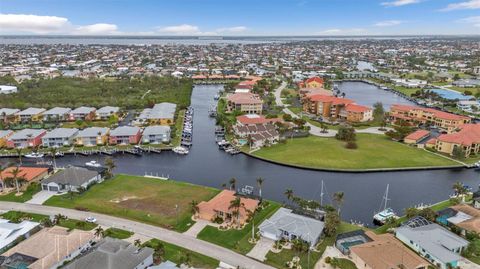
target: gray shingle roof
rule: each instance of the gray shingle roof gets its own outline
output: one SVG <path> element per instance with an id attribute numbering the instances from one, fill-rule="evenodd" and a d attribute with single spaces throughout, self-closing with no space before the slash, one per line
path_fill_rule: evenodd
<path id="1" fill-rule="evenodd" d="M 96 110 L 94 107 L 87 107 L 81 106 L 83 107 L 79 107 L 71 111 L 72 114 L 87 114 L 92 112 Z"/>
<path id="2" fill-rule="evenodd" d="M 144 135 L 153 135 L 162 134 L 166 134 L 171 131 L 169 126 L 163 126 L 157 125 L 159 126 L 149 126 L 144 129 L 143 134 Z"/>
<path id="3" fill-rule="evenodd" d="M 97 137 L 100 132 L 102 134 L 100 135 L 105 135 L 109 130 L 109 128 L 103 127 L 90 127 L 80 131 L 79 132 L 77 136 L 78 137 Z"/>
<path id="4" fill-rule="evenodd" d="M 279 236 L 281 235 L 282 231 L 286 231 L 299 237 L 308 242 L 313 243 L 319 238 L 324 228 L 324 222 L 315 219 L 300 215 L 292 213 L 292 210 L 284 208 L 280 208 L 274 215 L 260 224 L 259 228 L 261 232 L 265 232 Z"/>
<path id="5" fill-rule="evenodd" d="M 139 127 L 129 126 L 120 126 L 122 127 L 118 127 L 111 131 L 110 135 L 113 136 L 129 136 L 134 135 L 138 133 L 140 129 Z"/>
<path id="6" fill-rule="evenodd" d="M 163 103 L 155 104 L 153 108 L 149 109 L 144 109 L 138 118 L 143 119 L 173 119 L 175 114 L 176 108 L 176 104 L 164 102 Z"/>
<path id="7" fill-rule="evenodd" d="M 454 234 L 437 224 L 429 222 L 422 225 L 404 225 L 396 229 L 396 234 L 414 242 L 429 253 L 445 263 L 460 260 L 460 255 L 449 250 L 450 249 L 457 249 L 468 245 L 468 241 Z"/>
<path id="8" fill-rule="evenodd" d="M 56 128 L 46 133 L 46 135 L 41 138 L 45 138 L 43 139 L 51 138 L 68 138 L 73 136 L 77 134 L 78 133 L 78 129 L 74 128 Z"/>
<path id="9" fill-rule="evenodd" d="M 11 134 L 12 133 L 14 132 L 10 130 L 0 130 L 0 138 L 2 138 L 6 136 Z"/>
<path id="10" fill-rule="evenodd" d="M 98 172 L 90 170 L 85 168 L 79 167 L 69 167 L 61 171 L 60 171 L 48 178 L 43 180 L 42 183 L 49 183 L 53 182 L 59 184 L 64 184 L 74 186 L 80 186 L 88 181 L 94 177 L 98 175 Z"/>
<path id="11" fill-rule="evenodd" d="M 99 108 L 96 112 L 97 114 L 101 114 L 105 113 L 108 114 L 114 112 L 112 113 L 117 113 L 120 109 L 119 107 L 107 106 Z"/>
<path id="12" fill-rule="evenodd" d="M 93 251 L 65 266 L 65 269 L 82 269 L 86 268 L 105 269 L 130 269 L 135 268 L 150 256 L 153 255 L 153 249 L 147 247 L 139 249 L 128 242 L 118 239 L 109 238 L 107 237 L 97 243 L 97 248 Z"/>
<path id="13" fill-rule="evenodd" d="M 10 138 L 12 140 L 25 139 L 34 138 L 46 131 L 42 129 L 24 129 L 14 133 Z"/>
<path id="14" fill-rule="evenodd" d="M 69 108 L 59 107 L 55 107 L 53 108 L 48 110 L 43 113 L 45 115 L 63 115 L 67 114 L 71 112 L 71 109 Z"/>
<path id="15" fill-rule="evenodd" d="M 41 108 L 28 108 L 26 109 L 16 113 L 16 115 L 34 115 L 42 113 L 46 111 L 45 109 Z"/>
<path id="16" fill-rule="evenodd" d="M 12 115 L 19 112 L 21 110 L 17 109 L 4 108 L 0 108 L 0 116 L 2 116 L 4 112 L 6 116 Z"/>

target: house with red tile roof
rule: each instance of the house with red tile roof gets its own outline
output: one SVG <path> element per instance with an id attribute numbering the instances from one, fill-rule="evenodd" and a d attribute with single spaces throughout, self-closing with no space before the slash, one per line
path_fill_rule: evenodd
<path id="1" fill-rule="evenodd" d="M 238 224 L 242 225 L 246 223 L 251 213 L 253 214 L 259 205 L 259 201 L 254 199 L 238 196 L 235 192 L 231 190 L 223 190 L 213 198 L 207 202 L 203 201 L 198 204 L 198 209 L 197 217 L 206 220 L 211 221 L 217 218 L 221 218 L 225 222 L 238 222 Z M 233 212 L 237 209 L 231 207 L 231 202 L 235 200 L 238 197 L 240 198 L 241 205 L 238 211 L 239 211 L 238 216 Z"/>
<path id="2" fill-rule="evenodd" d="M 364 122 L 373 120 L 373 110 L 368 107 L 356 104 L 353 100 L 329 95 L 313 93 L 314 94 L 306 94 L 303 103 L 303 110 L 308 113 L 332 120 L 345 120 L 349 122 Z"/>
<path id="3" fill-rule="evenodd" d="M 436 138 L 434 149 L 440 152 L 446 153 L 452 155 L 455 148 L 459 147 L 463 149 L 466 157 L 480 153 L 480 124 L 466 124 L 459 127 L 455 132 L 447 134 L 443 134 Z"/>
<path id="4" fill-rule="evenodd" d="M 424 139 L 428 137 L 429 137 L 430 133 L 429 131 L 420 129 L 420 130 L 415 131 L 404 138 L 404 142 L 407 144 L 419 144 L 417 143 Z"/>
<path id="5" fill-rule="evenodd" d="M 324 82 L 323 78 L 317 77 L 313 77 L 308 79 L 304 82 L 305 87 L 308 88 L 318 88 L 323 87 L 324 83 Z"/>
<path id="6" fill-rule="evenodd" d="M 265 116 L 256 114 L 247 114 L 245 115 L 238 116 L 236 117 L 237 123 L 237 125 L 244 126 L 260 124 L 273 123 L 278 122 L 282 122 L 283 120 L 279 118 L 266 118 Z"/>
<path id="7" fill-rule="evenodd" d="M 232 112 L 236 110 L 249 114 L 262 114 L 263 106 L 263 101 L 259 95 L 251 93 L 235 93 L 227 96 L 227 109 L 226 107 L 227 112 Z"/>
<path id="8" fill-rule="evenodd" d="M 47 177 L 49 173 L 49 172 L 48 168 L 40 167 L 30 167 L 20 166 L 19 168 L 18 166 L 19 172 L 18 177 L 24 179 L 25 181 L 29 183 L 33 182 L 37 182 Z M 12 166 L 13 167 L 8 167 L 3 170 L 0 174 L 0 177 L 2 180 L 6 179 L 13 178 L 12 171 L 13 171 L 17 168 Z M 3 184 L 0 184 L 0 187 L 3 187 Z"/>
<path id="9" fill-rule="evenodd" d="M 373 120 L 373 109 L 369 107 L 352 103 L 345 105 L 344 111 L 346 112 L 340 112 L 340 116 L 342 116 L 349 122 L 364 122 L 368 121 Z"/>
<path id="10" fill-rule="evenodd" d="M 471 122 L 471 118 L 469 117 L 446 112 L 435 109 L 414 106 L 404 105 L 400 105 L 396 104 L 391 106 L 389 115 L 392 122 L 395 122 L 399 120 L 402 120 L 409 123 L 413 125 L 426 124 L 438 127 L 448 132 L 452 132 L 460 126 Z"/>

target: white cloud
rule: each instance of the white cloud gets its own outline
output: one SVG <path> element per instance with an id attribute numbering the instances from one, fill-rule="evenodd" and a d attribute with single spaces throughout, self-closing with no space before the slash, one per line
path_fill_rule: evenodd
<path id="1" fill-rule="evenodd" d="M 117 25 L 113 24 L 102 23 L 99 23 L 95 24 L 83 26 L 80 26 L 75 29 L 75 33 L 77 34 L 90 35 L 104 35 L 119 34 L 119 33 Z"/>
<path id="2" fill-rule="evenodd" d="M 367 34 L 367 33 L 366 29 L 360 28 L 343 29 L 333 28 L 334 29 L 329 29 L 318 32 L 317 34 L 322 35 L 362 35 Z"/>
<path id="3" fill-rule="evenodd" d="M 384 27 L 395 26 L 403 23 L 403 21 L 397 20 L 388 20 L 384 21 L 381 21 L 374 24 L 374 26 L 380 27 Z"/>
<path id="4" fill-rule="evenodd" d="M 24 14 L 0 14 L 0 32 L 7 32 L 16 33 L 20 32 L 29 33 L 39 34 L 60 33 L 66 30 L 71 26 L 67 18 L 60 17 L 54 16 L 43 16 Z"/>
<path id="5" fill-rule="evenodd" d="M 480 16 L 471 16 L 473 17 L 469 17 L 458 20 L 458 22 L 471 24 L 476 27 L 480 27 Z"/>
<path id="6" fill-rule="evenodd" d="M 462 2 L 449 4 L 448 6 L 440 10 L 441 11 L 463 10 L 470 9 L 480 9 L 480 0 L 469 0 Z"/>
<path id="7" fill-rule="evenodd" d="M 421 0 L 394 0 L 396 1 L 382 2 L 381 4 L 382 6 L 393 7 L 405 6 L 406 5 L 415 4 L 421 2 Z"/>

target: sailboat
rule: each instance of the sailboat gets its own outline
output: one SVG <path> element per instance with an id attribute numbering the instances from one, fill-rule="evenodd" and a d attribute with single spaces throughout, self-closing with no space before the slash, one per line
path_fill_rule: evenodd
<path id="1" fill-rule="evenodd" d="M 388 196 L 389 188 L 389 184 L 387 184 L 387 188 L 386 189 L 385 194 L 383 197 L 382 206 L 383 204 L 383 210 L 374 215 L 373 220 L 374 220 L 374 224 L 380 225 L 384 225 L 388 219 L 393 218 L 397 218 L 397 216 L 393 210 L 392 208 L 387 207 L 388 201 L 389 200 Z"/>

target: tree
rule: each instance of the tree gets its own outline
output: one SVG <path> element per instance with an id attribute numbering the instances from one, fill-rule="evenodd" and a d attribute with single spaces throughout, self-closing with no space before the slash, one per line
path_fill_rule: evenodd
<path id="1" fill-rule="evenodd" d="M 455 182 L 453 186 L 452 187 L 455 192 L 457 198 L 462 197 L 462 201 L 464 201 L 465 195 L 468 191 L 466 187 L 465 187 L 463 183 L 459 182 Z"/>
<path id="2" fill-rule="evenodd" d="M 22 162 L 22 153 L 23 149 L 21 148 L 16 148 L 15 150 L 18 156 L 19 163 L 21 166 Z"/>
<path id="3" fill-rule="evenodd" d="M 292 189 L 287 189 L 284 193 L 284 195 L 288 198 L 286 199 L 291 200 L 293 198 L 294 194 Z"/>
<path id="4" fill-rule="evenodd" d="M 454 146 L 452 153 L 452 156 L 457 159 L 461 159 L 459 160 L 465 159 L 466 155 L 466 153 L 464 149 L 460 146 Z"/>
<path id="5" fill-rule="evenodd" d="M 142 247 L 142 243 L 140 239 L 136 239 L 135 241 L 134 239 L 134 246 L 138 248 L 141 248 Z"/>
<path id="6" fill-rule="evenodd" d="M 337 209 L 338 216 L 339 214 L 340 216 L 340 211 L 344 201 L 344 192 L 337 192 L 333 194 L 333 199 L 336 205 Z"/>
<path id="7" fill-rule="evenodd" d="M 330 236 L 334 236 L 336 233 L 337 229 L 341 222 L 340 218 L 337 212 L 333 211 L 328 211 L 325 217 L 325 224 L 324 231 L 325 235 Z"/>
<path id="8" fill-rule="evenodd" d="M 423 209 L 419 212 L 419 215 L 430 221 L 435 221 L 436 217 L 436 212 L 432 209 L 429 207 L 427 207 Z"/>
<path id="9" fill-rule="evenodd" d="M 109 178 L 113 177 L 113 171 L 116 166 L 114 161 L 113 158 L 109 157 L 108 156 L 105 160 L 105 165 L 107 168 L 107 177 Z"/>
<path id="10" fill-rule="evenodd" d="M 198 214 L 199 211 L 198 202 L 194 200 L 192 200 L 190 204 L 191 206 L 192 213 L 194 216 Z"/>
<path id="11" fill-rule="evenodd" d="M 232 177 L 229 181 L 230 186 L 230 190 L 236 190 L 236 182 L 237 182 L 236 178 Z"/>
<path id="12" fill-rule="evenodd" d="M 409 219 L 419 215 L 419 210 L 417 208 L 411 207 L 406 209 L 405 210 L 405 216 Z"/>
<path id="13" fill-rule="evenodd" d="M 54 168 L 56 168 L 56 160 L 57 148 L 55 147 L 51 147 L 49 150 L 52 157 Z"/>
<path id="14" fill-rule="evenodd" d="M 5 171 L 5 167 L 4 169 L 3 166 L 0 165 L 0 184 L 1 182 L 2 191 L 4 190 L 5 186 L 4 178 L 3 177 L 3 172 Z"/>
<path id="15" fill-rule="evenodd" d="M 95 230 L 94 235 L 98 238 L 103 238 L 105 236 L 105 232 L 103 228 L 100 226 L 98 226 Z"/>
<path id="16" fill-rule="evenodd" d="M 373 106 L 374 110 L 373 111 L 373 115 L 374 119 L 376 122 L 380 122 L 384 121 L 385 115 L 385 111 L 382 103 L 380 102 L 376 102 Z"/>
<path id="17" fill-rule="evenodd" d="M 232 209 L 232 216 L 235 218 L 237 226 L 239 224 L 240 210 L 240 208 L 244 207 L 244 205 L 239 197 L 236 197 L 234 200 L 230 201 L 229 209 Z"/>
<path id="18" fill-rule="evenodd" d="M 348 142 L 351 141 L 355 141 L 356 137 L 355 131 L 353 127 L 349 126 L 341 126 L 338 130 L 338 132 L 335 137 L 339 140 Z"/>
<path id="19" fill-rule="evenodd" d="M 15 182 L 16 190 L 17 193 L 20 193 L 20 184 L 24 181 L 25 181 L 24 177 L 21 175 L 19 174 L 23 171 L 17 166 L 11 171 L 10 172 L 10 173 L 12 177 Z"/>
<path id="20" fill-rule="evenodd" d="M 262 187 L 265 180 L 261 177 L 258 177 L 256 181 L 257 183 L 257 185 L 259 189 L 259 196 L 262 197 Z"/>
<path id="21" fill-rule="evenodd" d="M 321 133 L 327 133 L 328 131 L 328 126 L 323 122 L 320 123 Z"/>
<path id="22" fill-rule="evenodd" d="M 284 121 L 289 122 L 290 122 L 294 119 L 293 118 L 290 114 L 284 114 L 282 117 Z"/>
<path id="23" fill-rule="evenodd" d="M 162 261 L 165 254 L 165 247 L 163 243 L 161 242 L 159 242 L 153 246 L 154 251 L 154 255 L 153 255 L 155 263 L 159 263 Z"/>
<path id="24" fill-rule="evenodd" d="M 52 227 L 53 225 L 53 223 L 49 217 L 47 217 L 43 219 L 42 218 L 41 222 L 40 222 L 43 227 Z"/>
<path id="25" fill-rule="evenodd" d="M 66 220 L 67 218 L 67 217 L 61 214 L 58 214 L 54 216 L 54 221 L 53 221 L 57 226 L 62 220 Z"/>

